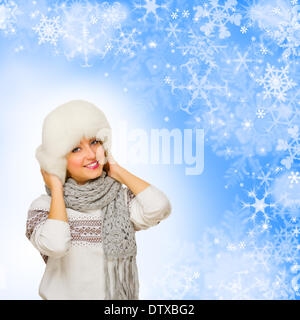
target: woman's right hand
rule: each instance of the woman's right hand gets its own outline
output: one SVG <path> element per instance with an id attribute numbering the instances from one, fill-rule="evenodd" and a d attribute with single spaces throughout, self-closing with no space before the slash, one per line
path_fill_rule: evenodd
<path id="1" fill-rule="evenodd" d="M 47 172 L 41 168 L 41 172 L 45 183 L 50 190 L 51 191 L 55 188 L 59 188 L 63 189 L 63 187 L 62 183 L 59 178 L 55 175 Z"/>

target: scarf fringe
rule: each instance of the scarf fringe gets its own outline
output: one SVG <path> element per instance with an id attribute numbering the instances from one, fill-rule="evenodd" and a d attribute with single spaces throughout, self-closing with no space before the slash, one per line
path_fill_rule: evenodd
<path id="1" fill-rule="evenodd" d="M 127 257 L 122 257 L 106 260 L 104 269 L 105 273 L 106 284 L 105 295 L 105 300 L 138 300 L 139 290 L 138 272 L 136 264 L 136 256 L 129 256 Z"/>

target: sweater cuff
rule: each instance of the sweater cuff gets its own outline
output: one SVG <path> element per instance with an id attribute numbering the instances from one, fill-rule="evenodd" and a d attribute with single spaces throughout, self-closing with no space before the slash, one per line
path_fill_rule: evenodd
<path id="1" fill-rule="evenodd" d="M 148 218 L 155 217 L 161 219 L 163 219 L 169 215 L 171 211 L 171 205 L 168 198 L 167 197 L 164 193 L 153 185 L 151 185 L 136 195 L 137 200 L 143 208 L 143 211 L 144 215 L 150 217 Z"/>
<path id="2" fill-rule="evenodd" d="M 56 219 L 47 219 L 40 229 L 37 236 L 37 243 L 39 247 L 43 253 L 49 256 L 56 257 L 60 257 L 64 255 L 68 250 L 70 246 L 71 242 L 71 236 L 70 227 L 68 223 L 64 221 Z"/>

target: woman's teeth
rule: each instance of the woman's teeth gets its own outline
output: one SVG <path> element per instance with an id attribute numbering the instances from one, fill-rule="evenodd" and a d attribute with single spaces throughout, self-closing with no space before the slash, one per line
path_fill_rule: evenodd
<path id="1" fill-rule="evenodd" d="M 98 161 L 93 162 L 92 164 L 85 166 L 88 167 L 96 167 L 94 166 L 98 165 Z"/>

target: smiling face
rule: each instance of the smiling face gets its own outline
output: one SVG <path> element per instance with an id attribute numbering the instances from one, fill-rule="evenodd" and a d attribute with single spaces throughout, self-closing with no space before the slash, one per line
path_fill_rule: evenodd
<path id="1" fill-rule="evenodd" d="M 103 164 L 98 163 L 96 157 L 96 152 L 98 148 L 103 148 L 101 142 L 94 137 L 88 140 L 84 137 L 81 141 L 79 145 L 66 155 L 67 163 L 67 175 L 75 180 L 79 185 L 85 184 L 88 180 L 97 178 L 102 174 Z"/>

